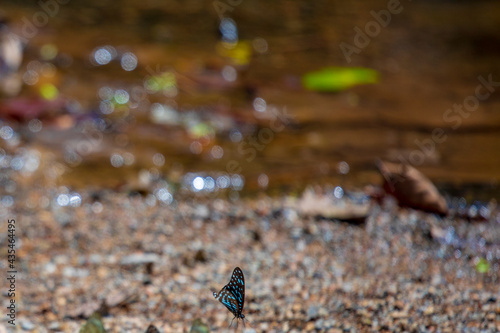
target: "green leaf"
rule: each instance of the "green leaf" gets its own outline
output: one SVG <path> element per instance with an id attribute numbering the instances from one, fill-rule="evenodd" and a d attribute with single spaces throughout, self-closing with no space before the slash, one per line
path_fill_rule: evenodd
<path id="1" fill-rule="evenodd" d="M 201 319 L 195 319 L 189 333 L 209 333 L 209 329 L 207 325 L 203 323 Z"/>
<path id="2" fill-rule="evenodd" d="M 303 76 L 302 83 L 305 88 L 312 91 L 331 92 L 341 91 L 360 84 L 373 84 L 378 82 L 379 73 L 375 70 L 367 68 L 357 67 L 329 67 L 317 71 L 308 73 Z"/>
<path id="3" fill-rule="evenodd" d="M 81 328 L 79 332 L 82 333 L 106 333 L 106 330 L 105 330 L 102 322 L 101 317 L 98 313 L 94 313 Z"/>
<path id="4" fill-rule="evenodd" d="M 476 265 L 476 268 L 477 272 L 482 273 L 486 273 L 489 271 L 490 267 L 490 265 L 486 259 L 483 258 L 482 257 Z"/>

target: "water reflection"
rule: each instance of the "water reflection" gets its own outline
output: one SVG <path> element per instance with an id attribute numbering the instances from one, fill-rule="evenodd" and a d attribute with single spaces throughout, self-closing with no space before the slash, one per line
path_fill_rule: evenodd
<path id="1" fill-rule="evenodd" d="M 23 63 L 19 47 L 10 60 L 2 52 L 2 72 L 17 73 L 24 86 L 20 96 L 0 103 L 0 109 L 10 120 L 0 126 L 1 147 L 10 148 L 34 142 L 41 142 L 40 154 L 54 153 L 56 158 L 75 171 L 65 174 L 64 183 L 85 179 L 98 184 L 116 176 L 114 184 L 141 177 L 138 170 L 154 167 L 170 181 L 182 183 L 183 175 L 171 180 L 170 170 L 175 163 L 183 166 L 182 173 L 195 172 L 204 182 L 200 192 L 217 190 L 219 173 L 229 173 L 229 187 L 238 192 L 238 181 L 232 182 L 228 162 L 235 159 L 242 167 L 242 183 L 257 189 L 321 181 L 339 184 L 335 196 L 343 197 L 345 188 L 380 182 L 372 167 L 375 157 L 408 156 L 429 132 L 443 124 L 440 118 L 447 107 L 472 92 L 476 84 L 467 78 L 495 72 L 497 66 L 489 59 L 479 56 L 470 61 L 467 55 L 457 53 L 467 43 L 477 48 L 479 37 L 488 34 L 489 27 L 469 27 L 464 21 L 457 22 L 459 28 L 449 29 L 450 41 L 462 29 L 471 33 L 458 44 L 437 38 L 424 38 L 408 21 L 440 33 L 440 23 L 429 17 L 420 5 L 405 13 L 359 53 L 357 66 L 373 68 L 382 76 L 379 84 L 369 87 L 357 87 L 335 94 L 320 94 L 303 91 L 300 77 L 331 66 L 347 67 L 337 45 L 352 37 L 353 20 L 339 14 L 339 6 L 356 13 L 369 12 L 378 4 L 302 4 L 290 1 L 288 8 L 308 8 L 298 11 L 277 9 L 278 3 L 257 2 L 236 8 L 237 12 L 221 18 L 212 9 L 208 16 L 203 4 L 178 9 L 179 20 L 164 20 L 170 13 L 170 1 L 150 8 L 141 3 L 130 4 L 131 16 L 111 5 L 94 10 L 95 1 L 60 7 L 60 15 L 38 31 L 25 50 Z M 500 140 L 495 130 L 497 100 L 493 96 L 466 120 L 459 132 L 448 132 L 449 138 L 420 166 L 432 179 L 444 183 L 467 182 L 489 184 L 498 193 L 497 147 Z M 256 150 L 255 158 L 248 162 L 244 146 L 270 124 L 266 116 L 272 113 L 272 105 L 287 106 L 297 122 L 274 135 L 272 142 Z M 9 167 L 12 171 L 29 170 L 34 164 L 9 150 Z M 19 14 L 37 8 L 7 1 L 5 9 L 14 23 L 19 21 Z M 465 209 L 470 216 L 488 216 L 489 207 L 474 203 Z M 1 29 L 22 33 L 18 26 L 3 24 Z M 196 27 L 185 17 L 204 17 Z M 448 6 L 437 2 L 433 8 L 442 9 Z M 477 4 L 464 4 L 464 8 L 476 8 Z M 124 133 L 128 140 L 114 140 Z M 52 132 L 68 129 L 66 134 Z M 479 128 L 491 128 L 483 134 Z M 14 125 L 9 122 L 13 119 L 21 123 Z M 96 28 L 91 23 L 101 22 Z M 81 130 L 92 126 L 92 131 Z"/>

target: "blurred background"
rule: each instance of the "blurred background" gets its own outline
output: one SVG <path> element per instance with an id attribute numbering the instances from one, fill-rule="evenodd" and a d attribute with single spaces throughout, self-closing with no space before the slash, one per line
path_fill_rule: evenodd
<path id="1" fill-rule="evenodd" d="M 15 300 L 21 330 L 76 332 L 94 312 L 100 313 L 109 332 L 144 332 L 151 322 L 163 332 L 186 332 L 201 319 L 206 331 L 226 331 L 232 316 L 212 295 L 227 282 L 234 267 L 242 267 L 247 285 L 244 313 L 248 318 L 246 333 L 261 332 L 499 331 L 500 216 L 497 202 L 500 197 L 500 1 L 454 0 L 312 1 L 214 0 L 0 0 L 0 217 L 9 223 L 9 235 L 0 232 L 0 248 L 16 248 L 16 260 L 0 260 L 0 267 L 18 270 L 15 299 L 4 293 L 4 306 Z M 385 181 L 375 166 L 380 160 L 412 165 L 432 180 L 444 197 L 414 170 L 400 178 L 387 172 L 384 187 L 401 204 L 415 208 L 399 210 L 394 199 L 385 200 L 379 186 Z M 425 214 L 415 209 L 446 215 Z M 90 331 L 93 316 L 85 326 Z"/>
<path id="2" fill-rule="evenodd" d="M 0 86 L 0 157 L 3 204 L 20 188 L 103 188 L 156 193 L 159 200 L 170 202 L 177 191 L 226 193 L 233 198 L 265 189 L 271 193 L 300 190 L 308 184 L 328 184 L 357 189 L 382 182 L 373 162 L 378 158 L 412 164 L 433 180 L 445 193 L 483 200 L 500 197 L 500 84 L 500 3 L 496 1 L 237 1 L 157 0 L 19 1 L 4 0 L 1 7 Z"/>

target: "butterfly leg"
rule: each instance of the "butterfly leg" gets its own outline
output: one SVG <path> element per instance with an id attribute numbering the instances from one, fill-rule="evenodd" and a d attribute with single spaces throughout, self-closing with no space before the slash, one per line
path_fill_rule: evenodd
<path id="1" fill-rule="evenodd" d="M 229 326 L 227 327 L 230 328 L 233 322 L 236 317 L 233 317 L 233 318 Z"/>

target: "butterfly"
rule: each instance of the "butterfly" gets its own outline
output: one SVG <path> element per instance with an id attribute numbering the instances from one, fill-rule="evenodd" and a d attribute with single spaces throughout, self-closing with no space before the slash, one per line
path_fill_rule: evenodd
<path id="1" fill-rule="evenodd" d="M 159 333 L 159 330 L 153 325 L 149 325 L 149 326 L 146 331 L 146 333 Z"/>
<path id="2" fill-rule="evenodd" d="M 244 304 L 245 292 L 245 287 L 244 276 L 242 270 L 237 266 L 233 271 L 230 281 L 217 293 L 213 293 L 214 297 L 222 303 L 235 316 L 231 322 L 230 327 L 235 318 L 239 319 L 240 318 L 244 321 L 245 316 L 242 314 Z"/>

